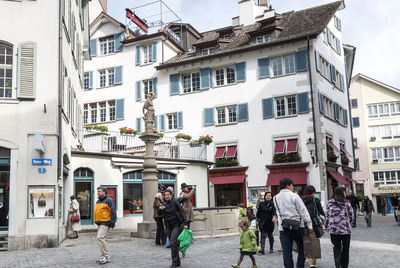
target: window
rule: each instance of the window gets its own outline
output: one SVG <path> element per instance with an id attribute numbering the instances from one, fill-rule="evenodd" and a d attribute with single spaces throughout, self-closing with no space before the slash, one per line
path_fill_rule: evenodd
<path id="1" fill-rule="evenodd" d="M 274 76 L 278 76 L 290 74 L 295 73 L 295 68 L 294 55 L 292 54 L 290 55 L 282 56 L 274 58 L 272 58 L 272 66 L 273 74 Z"/>
<path id="2" fill-rule="evenodd" d="M 215 70 L 215 76 L 216 84 L 217 86 L 221 86 L 227 84 L 232 84 L 236 82 L 235 74 L 235 70 L 234 67 L 227 67 L 225 68 L 220 68 Z"/>
<path id="3" fill-rule="evenodd" d="M 330 65 L 328 61 L 324 59 L 321 55 L 319 55 L 320 59 L 321 67 L 321 72 L 320 72 L 322 76 L 323 76 L 330 81 L 331 80 L 330 75 Z"/>
<path id="4" fill-rule="evenodd" d="M 334 112 L 333 105 L 334 105 L 333 101 L 324 96 L 325 108 L 325 115 L 330 118 L 333 119 L 334 119 Z"/>
<path id="5" fill-rule="evenodd" d="M 324 30 L 323 33 L 323 39 L 326 44 L 328 44 L 328 38 L 326 30 Z"/>
<path id="6" fill-rule="evenodd" d="M 153 55 L 152 54 L 152 45 L 144 45 L 142 49 L 143 49 L 144 60 L 143 58 L 144 65 L 145 64 L 151 62 L 152 62 Z"/>
<path id="7" fill-rule="evenodd" d="M 84 106 L 84 110 L 83 115 L 84 125 L 87 125 L 88 123 L 88 106 L 86 103 Z"/>
<path id="8" fill-rule="evenodd" d="M 111 68 L 107 69 L 99 70 L 100 88 L 103 88 L 107 86 L 114 86 L 115 79 L 114 68 Z"/>
<path id="9" fill-rule="evenodd" d="M 216 108 L 217 112 L 218 122 L 218 124 L 235 123 L 237 122 L 237 112 L 236 105 L 232 106 L 228 106 L 220 107 Z"/>
<path id="10" fill-rule="evenodd" d="M 116 107 L 115 100 L 112 100 L 108 101 L 103 101 L 98 103 L 84 104 L 84 113 L 83 111 L 84 124 L 92 123 L 93 124 L 101 122 L 102 123 L 116 120 Z M 90 112 L 90 122 L 88 121 L 89 113 Z M 90 111 L 87 110 L 90 106 Z M 99 119 L 98 117 L 99 114 Z"/>
<path id="11" fill-rule="evenodd" d="M 333 152 L 334 154 L 335 150 L 331 145 L 332 143 L 333 145 L 333 140 L 331 136 L 326 136 L 326 148 L 327 152 Z"/>
<path id="12" fill-rule="evenodd" d="M 291 115 L 295 115 L 297 114 L 296 101 L 296 95 L 292 95 L 294 96 L 287 96 L 275 98 L 276 105 L 277 117 L 282 117 Z"/>
<path id="13" fill-rule="evenodd" d="M 85 90 L 89 90 L 89 74 L 90 73 L 86 72 L 84 74 L 84 88 Z"/>
<path id="14" fill-rule="evenodd" d="M 292 137 L 290 138 L 281 138 L 274 140 L 273 158 L 273 162 L 275 163 L 290 162 L 296 162 L 300 161 L 300 157 L 298 153 L 298 138 L 296 137 Z"/>
<path id="15" fill-rule="evenodd" d="M 360 127 L 360 122 L 359 117 L 353 117 L 352 120 L 353 127 Z"/>
<path id="16" fill-rule="evenodd" d="M 372 160 L 376 160 L 379 162 L 400 162 L 400 147 L 385 147 L 383 148 L 375 148 L 371 149 L 371 156 Z"/>
<path id="17" fill-rule="evenodd" d="M 353 138 L 353 146 L 356 148 L 358 148 L 358 139 L 357 138 Z"/>
<path id="18" fill-rule="evenodd" d="M 393 103 L 375 104 L 368 105 L 368 110 L 369 118 L 388 117 L 396 116 L 400 115 L 400 102 L 391 102 Z"/>
<path id="19" fill-rule="evenodd" d="M 114 84 L 114 70 L 113 68 L 111 69 L 107 69 L 108 79 L 108 86 L 113 86 Z"/>
<path id="20" fill-rule="evenodd" d="M 256 39 L 256 43 L 260 43 L 269 42 L 271 40 L 271 36 L 269 35 L 265 35 L 263 36 L 258 36 Z"/>
<path id="21" fill-rule="evenodd" d="M 109 120 L 111 121 L 115 120 L 115 101 L 108 101 L 109 109 Z"/>
<path id="22" fill-rule="evenodd" d="M 144 89 L 144 98 L 146 99 L 148 94 L 151 92 L 153 92 L 153 87 L 152 80 L 146 80 L 148 81 L 143 81 Z"/>
<path id="23" fill-rule="evenodd" d="M 184 74 L 182 76 L 182 80 L 184 93 L 186 93 L 198 91 L 200 90 L 200 73 L 198 72 L 194 73 Z"/>
<path id="24" fill-rule="evenodd" d="M 373 172 L 373 174 L 375 186 L 384 185 L 389 185 L 400 184 L 400 170 L 390 170 L 388 171 L 383 171 Z"/>
<path id="25" fill-rule="evenodd" d="M 216 150 L 215 159 L 228 159 L 226 160 L 233 159 L 237 159 L 237 145 L 226 145 L 228 146 L 222 145 L 224 146 L 217 146 Z"/>
<path id="26" fill-rule="evenodd" d="M 91 116 L 91 123 L 96 123 L 97 121 L 97 103 L 93 103 L 95 104 L 90 104 Z"/>
<path id="27" fill-rule="evenodd" d="M 354 158 L 354 167 L 356 170 L 360 170 L 360 165 L 359 158 Z"/>
<path id="28" fill-rule="evenodd" d="M 109 54 L 114 53 L 114 38 L 113 36 L 109 36 L 111 37 L 99 38 L 100 51 L 100 55 L 105 55 Z"/>
<path id="29" fill-rule="evenodd" d="M 40 187 L 34 186 L 28 186 L 28 200 L 31 205 L 29 210 L 28 208 L 28 218 L 55 218 L 55 188 L 50 186 L 44 186 Z"/>
<path id="30" fill-rule="evenodd" d="M 100 122 L 105 122 L 106 120 L 106 111 L 107 111 L 106 107 L 106 103 L 104 102 L 100 103 L 99 102 L 100 118 Z"/>
<path id="31" fill-rule="evenodd" d="M 176 130 L 177 128 L 177 113 L 173 113 L 171 114 L 167 114 L 168 126 L 168 130 Z"/>
<path id="32" fill-rule="evenodd" d="M 102 88 L 106 86 L 106 70 L 100 70 L 99 73 L 100 84 L 100 88 Z"/>
<path id="33" fill-rule="evenodd" d="M 202 56 L 214 54 L 214 48 L 205 48 L 207 49 L 202 49 Z"/>
<path id="34" fill-rule="evenodd" d="M 358 100 L 356 99 L 351 99 L 351 108 L 353 109 L 358 108 Z"/>
<path id="35" fill-rule="evenodd" d="M 13 50 L 12 46 L 10 46 L 0 43 L 0 98 L 12 98 L 12 74 L 13 54 Z"/>

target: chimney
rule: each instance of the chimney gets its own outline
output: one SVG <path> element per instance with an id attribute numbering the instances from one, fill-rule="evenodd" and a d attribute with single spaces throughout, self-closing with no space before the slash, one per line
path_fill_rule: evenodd
<path id="1" fill-rule="evenodd" d="M 259 0 L 259 4 L 257 5 L 262 6 L 264 6 L 269 7 L 270 5 L 269 0 Z"/>
<path id="2" fill-rule="evenodd" d="M 99 1 L 104 12 L 107 13 L 107 0 L 99 0 Z"/>
<path id="3" fill-rule="evenodd" d="M 263 16 L 265 10 L 269 10 L 270 9 L 269 0 L 242 0 L 240 1 L 239 2 L 239 23 L 245 26 L 253 24 L 256 22 L 256 18 L 260 16 Z"/>

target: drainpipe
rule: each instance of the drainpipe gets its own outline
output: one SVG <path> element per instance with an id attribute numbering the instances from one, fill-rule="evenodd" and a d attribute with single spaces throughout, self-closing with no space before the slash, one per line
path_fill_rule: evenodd
<path id="1" fill-rule="evenodd" d="M 208 202 L 208 208 L 210 208 L 210 190 L 209 186 L 210 188 L 209 174 L 209 170 L 212 165 L 213 164 L 209 164 L 207 168 L 207 186 Z"/>
<path id="2" fill-rule="evenodd" d="M 316 126 L 314 100 L 313 90 L 312 81 L 311 67 L 310 54 L 310 38 L 311 37 L 307 36 L 307 54 L 309 65 L 308 71 L 309 75 L 310 87 L 311 101 L 312 105 L 312 109 L 313 129 L 314 133 L 315 153 L 315 162 L 318 166 L 318 148 L 317 141 L 316 136 L 317 138 L 316 131 Z"/>

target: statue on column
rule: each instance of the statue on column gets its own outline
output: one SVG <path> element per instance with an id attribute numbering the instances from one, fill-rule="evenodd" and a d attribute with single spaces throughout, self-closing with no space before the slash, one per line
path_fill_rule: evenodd
<path id="1" fill-rule="evenodd" d="M 147 94 L 146 100 L 143 106 L 143 110 L 145 125 L 145 133 L 148 134 L 156 134 L 157 132 L 156 128 L 154 127 L 155 113 L 155 109 L 154 109 L 152 100 L 153 100 L 155 96 L 154 93 L 151 92 Z"/>

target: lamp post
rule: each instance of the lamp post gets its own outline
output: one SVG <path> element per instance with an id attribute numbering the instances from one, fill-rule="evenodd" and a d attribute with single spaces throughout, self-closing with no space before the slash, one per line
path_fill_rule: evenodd
<path id="1" fill-rule="evenodd" d="M 307 142 L 306 145 L 311 157 L 313 165 L 314 163 L 315 165 L 315 158 L 314 154 L 315 150 L 315 144 L 314 140 L 310 137 Z"/>

